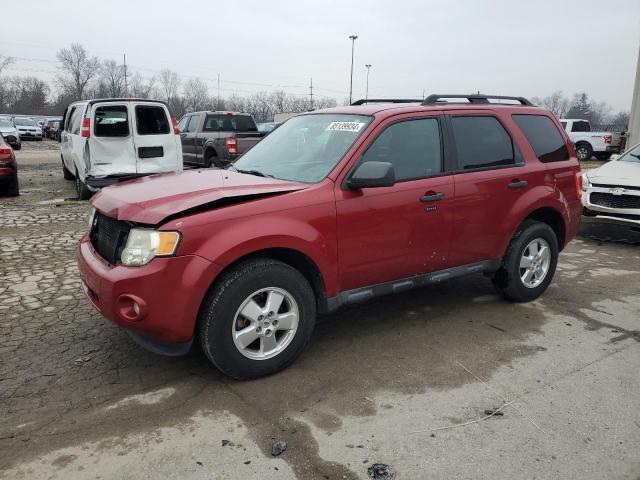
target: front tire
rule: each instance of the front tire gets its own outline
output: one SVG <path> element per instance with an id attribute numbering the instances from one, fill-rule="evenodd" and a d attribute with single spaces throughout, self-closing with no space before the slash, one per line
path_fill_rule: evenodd
<path id="1" fill-rule="evenodd" d="M 493 281 L 498 291 L 505 299 L 515 302 L 527 302 L 536 299 L 545 291 L 552 280 L 557 266 L 559 252 L 558 241 L 555 233 L 548 224 L 527 219 L 518 229 L 511 242 L 503 259 L 501 268 L 496 272 Z"/>
<path id="2" fill-rule="evenodd" d="M 316 307 L 314 293 L 308 281 L 301 273 L 285 263 L 269 259 L 254 259 L 240 263 L 221 276 L 206 296 L 198 320 L 198 334 L 203 351 L 212 363 L 226 375 L 240 380 L 256 378 L 276 373 L 290 365 L 304 350 L 313 332 L 316 316 Z"/>
<path id="3" fill-rule="evenodd" d="M 65 180 L 73 180 L 75 177 L 75 175 L 68 169 L 64 163 L 64 161 L 62 158 L 62 162 L 63 176 Z"/>

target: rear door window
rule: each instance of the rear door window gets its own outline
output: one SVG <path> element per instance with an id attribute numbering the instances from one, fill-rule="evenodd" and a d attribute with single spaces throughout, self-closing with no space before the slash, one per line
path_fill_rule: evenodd
<path id="1" fill-rule="evenodd" d="M 585 121 L 574 121 L 572 125 L 572 132 L 589 132 L 590 130 L 590 126 L 589 122 Z"/>
<path id="2" fill-rule="evenodd" d="M 256 125 L 252 117 L 248 115 L 241 115 L 218 114 L 207 115 L 203 129 L 203 131 L 224 131 L 247 132 L 257 132 L 258 130 Z"/>
<path id="3" fill-rule="evenodd" d="M 124 105 L 105 105 L 96 108 L 94 116 L 94 132 L 96 136 L 103 137 L 125 137 L 129 135 L 128 107 Z"/>
<path id="4" fill-rule="evenodd" d="M 164 108 L 160 106 L 137 105 L 135 108 L 136 120 L 136 127 L 139 135 L 153 135 L 168 134 L 170 131 L 169 122 Z"/>
<path id="5" fill-rule="evenodd" d="M 371 161 L 388 162 L 394 166 L 395 174 L 397 181 L 425 178 L 442 172 L 442 161 L 439 122 L 434 118 L 419 119 L 403 121 L 390 125 L 381 133 L 363 155 L 360 163 Z"/>
<path id="6" fill-rule="evenodd" d="M 516 161 L 512 139 L 497 118 L 490 116 L 456 116 L 451 118 L 451 122 L 454 136 L 454 143 L 457 153 L 459 170 L 470 170 L 515 165 Z"/>
<path id="7" fill-rule="evenodd" d="M 513 119 L 525 135 L 539 160 L 543 163 L 569 160 L 569 153 L 565 141 L 555 124 L 549 117 L 541 115 L 512 115 Z"/>

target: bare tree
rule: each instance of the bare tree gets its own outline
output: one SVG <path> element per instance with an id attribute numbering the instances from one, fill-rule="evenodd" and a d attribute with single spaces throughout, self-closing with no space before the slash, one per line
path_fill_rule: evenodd
<path id="1" fill-rule="evenodd" d="M 564 96 L 562 91 L 555 91 L 549 96 L 542 98 L 544 99 L 534 98 L 533 103 L 543 106 L 552 112 L 556 117 L 561 118 L 565 117 L 570 107 L 570 100 Z"/>
<path id="2" fill-rule="evenodd" d="M 126 95 L 125 88 L 125 67 L 113 60 L 104 60 L 100 70 L 100 80 L 103 84 L 106 91 L 106 96 L 114 98 L 122 97 Z"/>
<path id="3" fill-rule="evenodd" d="M 155 98 L 159 96 L 157 91 L 156 84 L 156 77 L 151 77 L 145 80 L 138 73 L 134 73 L 130 78 L 129 85 L 129 90 L 131 94 L 134 98 Z"/>
<path id="4" fill-rule="evenodd" d="M 211 103 L 209 98 L 208 87 L 204 81 L 198 78 L 190 78 L 185 84 L 183 88 L 183 95 L 184 105 L 188 111 L 196 111 L 206 109 L 209 104 Z"/>
<path id="5" fill-rule="evenodd" d="M 91 57 L 81 44 L 73 43 L 69 49 L 62 49 L 57 52 L 57 57 L 60 65 L 61 74 L 57 77 L 64 89 L 73 94 L 76 99 L 82 99 L 89 82 L 99 73 L 100 67 L 100 60 L 96 57 Z"/>
<path id="6" fill-rule="evenodd" d="M 160 71 L 159 80 L 160 90 L 164 100 L 169 102 L 173 99 L 177 98 L 179 94 L 179 87 L 181 82 L 178 73 L 175 72 L 169 69 L 164 69 Z"/>
<path id="7" fill-rule="evenodd" d="M 0 55 L 0 74 L 2 74 L 2 71 L 12 63 L 13 63 L 14 59 L 11 57 L 3 55 Z"/>

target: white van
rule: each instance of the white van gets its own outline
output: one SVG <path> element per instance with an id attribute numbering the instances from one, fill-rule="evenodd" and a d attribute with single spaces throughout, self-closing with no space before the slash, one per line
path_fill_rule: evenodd
<path id="1" fill-rule="evenodd" d="M 99 99 L 73 103 L 65 111 L 62 123 L 61 142 L 61 152 L 64 178 L 70 180 L 75 178 L 79 199 L 86 199 L 99 189 L 125 179 L 157 173 L 182 171 L 183 164 L 180 133 L 175 120 L 164 102 L 140 99 Z"/>

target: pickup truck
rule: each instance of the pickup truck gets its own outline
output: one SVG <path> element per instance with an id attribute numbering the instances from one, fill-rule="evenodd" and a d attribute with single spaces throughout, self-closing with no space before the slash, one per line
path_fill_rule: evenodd
<path id="1" fill-rule="evenodd" d="M 200 111 L 186 114 L 180 121 L 178 125 L 181 138 L 184 164 L 192 166 L 225 168 L 231 164 L 258 143 L 266 135 L 258 130 L 255 122 L 251 114 L 225 111 Z"/>
<path id="2" fill-rule="evenodd" d="M 620 134 L 609 132 L 597 132 L 591 131 L 591 126 L 588 120 L 580 119 L 561 119 L 560 121 L 575 146 L 578 159 L 582 161 L 589 160 L 594 154 L 598 160 L 607 160 L 615 153 L 619 153 L 620 149 Z"/>

